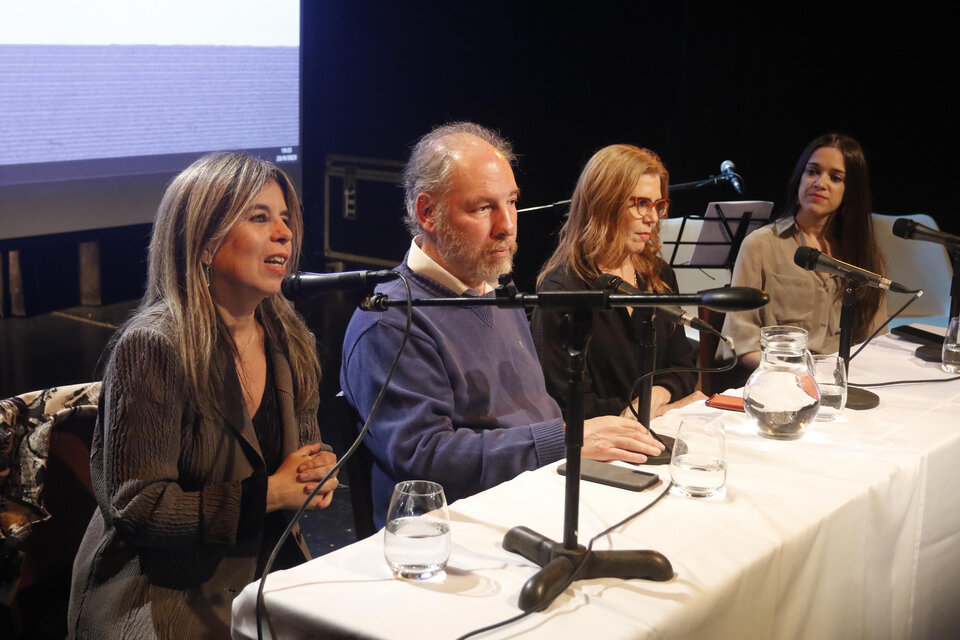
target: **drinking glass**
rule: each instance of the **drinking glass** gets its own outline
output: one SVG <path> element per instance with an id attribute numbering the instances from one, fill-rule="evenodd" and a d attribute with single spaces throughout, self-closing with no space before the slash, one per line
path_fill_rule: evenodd
<path id="1" fill-rule="evenodd" d="M 951 373 L 960 373 L 960 334 L 960 317 L 953 317 L 950 320 L 943 344 L 942 351 L 942 362 L 941 367 L 944 372 Z"/>
<path id="2" fill-rule="evenodd" d="M 384 555 L 395 576 L 404 578 L 421 580 L 430 578 L 443 570 L 449 559 L 451 544 L 448 509 L 443 489 L 439 483 L 421 480 L 402 481 L 396 485 L 390 502 L 384 536 Z"/>
<path id="3" fill-rule="evenodd" d="M 832 421 L 837 419 L 845 407 L 847 396 L 846 369 L 843 359 L 837 354 L 814 354 L 812 358 L 812 370 L 815 380 L 820 391 L 820 408 L 815 421 Z"/>
<path id="4" fill-rule="evenodd" d="M 673 448 L 670 465 L 671 477 L 678 490 L 683 494 L 690 497 L 707 497 L 715 495 L 721 491 L 725 483 L 726 475 L 726 451 L 725 430 L 721 419 L 690 416 L 682 419 Z"/>

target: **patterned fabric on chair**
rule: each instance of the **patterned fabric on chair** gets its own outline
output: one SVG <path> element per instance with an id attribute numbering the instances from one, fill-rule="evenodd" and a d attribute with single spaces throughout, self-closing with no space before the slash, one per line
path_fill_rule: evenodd
<path id="1" fill-rule="evenodd" d="M 93 382 L 32 392 L 0 401 L 0 544 L 3 550 L 0 559 L 0 602 L 8 604 L 15 593 L 19 574 L 19 550 L 35 524 L 51 518 L 42 500 L 51 433 L 56 426 L 79 417 L 95 419 L 101 383 Z"/>

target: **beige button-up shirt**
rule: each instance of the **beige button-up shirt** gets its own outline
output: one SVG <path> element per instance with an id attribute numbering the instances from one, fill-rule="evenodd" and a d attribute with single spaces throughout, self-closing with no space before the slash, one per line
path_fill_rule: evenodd
<path id="1" fill-rule="evenodd" d="M 760 350 L 760 327 L 774 325 L 791 325 L 803 328 L 808 331 L 808 348 L 815 353 L 835 353 L 839 348 L 841 302 L 845 279 L 835 276 L 824 276 L 797 266 L 794 261 L 794 255 L 798 247 L 805 244 L 793 217 L 780 219 L 753 232 L 746 237 L 739 252 L 732 276 L 732 285 L 752 287 L 764 290 L 770 295 L 770 302 L 762 308 L 750 311 L 727 313 L 722 332 L 733 338 L 737 356 Z M 871 327 L 871 332 L 885 320 L 885 305 L 881 305 Z M 731 357 L 729 349 L 722 341 L 717 355 L 725 359 Z"/>

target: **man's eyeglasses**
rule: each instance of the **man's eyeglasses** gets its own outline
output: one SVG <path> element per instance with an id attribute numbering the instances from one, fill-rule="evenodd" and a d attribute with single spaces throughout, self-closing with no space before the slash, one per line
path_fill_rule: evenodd
<path id="1" fill-rule="evenodd" d="M 671 200 L 664 198 L 654 201 L 644 197 L 629 197 L 628 202 L 630 207 L 635 209 L 639 216 L 644 217 L 654 213 L 659 218 L 666 218 Z"/>

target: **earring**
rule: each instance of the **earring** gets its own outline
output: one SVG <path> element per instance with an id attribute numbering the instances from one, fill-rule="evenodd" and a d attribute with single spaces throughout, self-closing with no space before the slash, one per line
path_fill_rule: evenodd
<path id="1" fill-rule="evenodd" d="M 210 288 L 211 280 L 211 270 L 212 266 L 211 263 L 202 263 L 202 271 L 205 282 L 208 289 Z"/>

